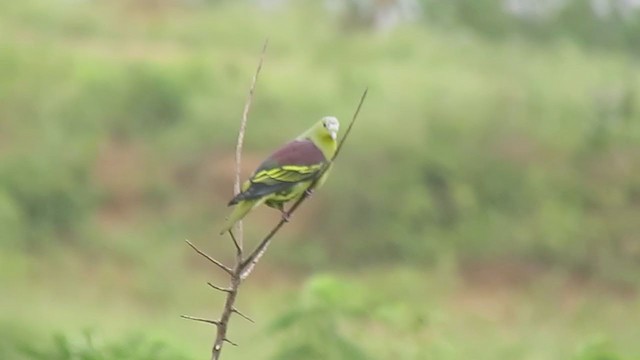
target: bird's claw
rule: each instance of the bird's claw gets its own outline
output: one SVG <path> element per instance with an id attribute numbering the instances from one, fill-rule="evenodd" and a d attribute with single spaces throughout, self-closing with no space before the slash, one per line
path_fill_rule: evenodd
<path id="1" fill-rule="evenodd" d="M 283 221 L 288 223 L 290 221 L 291 215 L 287 212 L 283 211 L 282 214 L 282 219 Z"/>
<path id="2" fill-rule="evenodd" d="M 311 197 L 314 191 L 313 189 L 306 189 L 304 193 L 306 197 Z"/>

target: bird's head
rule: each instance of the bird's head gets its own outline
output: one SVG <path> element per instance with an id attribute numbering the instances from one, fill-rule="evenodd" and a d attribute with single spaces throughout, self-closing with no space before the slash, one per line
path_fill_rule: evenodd
<path id="1" fill-rule="evenodd" d="M 332 116 L 327 116 L 322 118 L 320 122 L 325 132 L 334 140 L 338 139 L 337 138 L 337 132 L 338 134 L 340 124 L 337 118 Z"/>
<path id="2" fill-rule="evenodd" d="M 329 146 L 335 146 L 337 137 L 337 134 L 339 130 L 339 122 L 337 118 L 332 116 L 326 116 L 316 123 L 310 128 L 299 136 L 297 139 L 309 139 L 318 145 L 320 143 L 325 144 Z"/>

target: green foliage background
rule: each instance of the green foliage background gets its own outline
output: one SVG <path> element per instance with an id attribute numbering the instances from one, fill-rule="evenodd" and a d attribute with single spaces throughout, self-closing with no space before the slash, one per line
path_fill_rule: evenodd
<path id="1" fill-rule="evenodd" d="M 271 41 L 250 117 L 245 148 L 245 177 L 270 150 L 328 113 L 347 123 L 365 86 L 371 89 L 360 119 L 326 186 L 299 212 L 278 238 L 241 295 L 241 303 L 260 323 L 254 326 L 235 319 L 232 332 L 242 347 L 226 350 L 228 358 L 321 359 L 527 358 L 628 359 L 639 357 L 637 275 L 640 268 L 640 97 L 637 58 L 638 17 L 598 20 L 577 0 L 553 18 L 529 22 L 506 15 L 497 1 L 423 1 L 426 15 L 388 31 L 375 31 L 370 23 L 374 2 L 333 15 L 315 1 L 294 2 L 269 10 L 248 2 L 106 1 L 30 1 L 0 3 L 0 280 L 6 293 L 0 306 L 0 358 L 118 359 L 200 358 L 207 353 L 213 330 L 178 320 L 179 313 L 218 311 L 221 299 L 205 291 L 204 281 L 225 281 L 189 252 L 181 241 L 189 237 L 223 259 L 232 259 L 231 244 L 217 236 L 231 191 L 234 145 L 241 111 L 264 37 Z M 247 218 L 248 243 L 256 242 L 278 216 L 263 209 Z M 97 345 L 89 341 L 96 336 L 106 339 Z M 89 327 L 94 335 L 77 335 Z"/>

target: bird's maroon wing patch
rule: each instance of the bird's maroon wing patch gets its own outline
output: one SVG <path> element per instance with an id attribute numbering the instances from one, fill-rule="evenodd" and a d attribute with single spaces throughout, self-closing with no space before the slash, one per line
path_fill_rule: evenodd
<path id="1" fill-rule="evenodd" d="M 323 154 L 315 144 L 309 140 L 295 140 L 286 144 L 277 150 L 267 159 L 261 165 L 256 172 L 276 167 L 287 165 L 309 166 L 321 163 L 326 160 Z"/>

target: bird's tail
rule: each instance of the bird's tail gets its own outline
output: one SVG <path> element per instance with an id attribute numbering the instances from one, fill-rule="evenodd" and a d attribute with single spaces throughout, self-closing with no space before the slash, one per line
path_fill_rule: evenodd
<path id="1" fill-rule="evenodd" d="M 225 224 L 220 232 L 221 235 L 230 230 L 234 225 L 238 221 L 245 217 L 248 212 L 259 205 L 265 200 L 261 199 L 255 199 L 253 200 L 245 200 L 238 202 L 235 206 L 233 210 L 226 220 Z"/>

